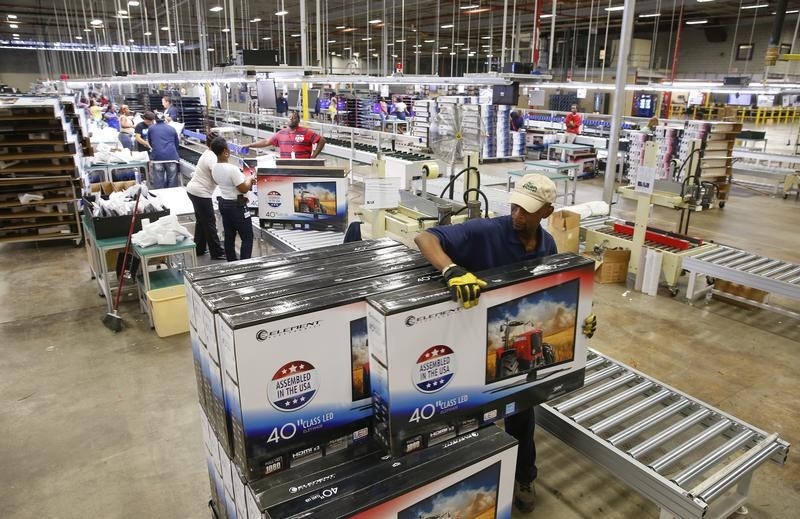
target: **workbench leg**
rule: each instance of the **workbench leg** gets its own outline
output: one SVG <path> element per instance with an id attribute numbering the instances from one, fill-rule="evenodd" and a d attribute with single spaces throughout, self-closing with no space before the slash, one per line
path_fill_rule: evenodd
<path id="1" fill-rule="evenodd" d="M 695 285 L 698 274 L 695 272 L 690 272 L 689 274 L 686 294 L 686 298 L 689 302 L 693 302 Z"/>

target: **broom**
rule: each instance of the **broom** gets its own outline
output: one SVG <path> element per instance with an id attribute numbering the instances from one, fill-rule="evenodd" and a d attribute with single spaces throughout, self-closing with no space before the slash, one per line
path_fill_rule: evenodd
<path id="1" fill-rule="evenodd" d="M 132 236 L 135 226 L 139 201 L 141 193 L 141 187 L 137 192 L 126 244 L 123 257 L 122 267 L 118 279 L 117 291 L 112 309 L 112 312 L 107 313 L 102 321 L 105 326 L 112 331 L 117 332 L 121 330 L 123 322 L 118 313 L 119 306 L 124 284 L 125 272 L 128 262 Z"/>

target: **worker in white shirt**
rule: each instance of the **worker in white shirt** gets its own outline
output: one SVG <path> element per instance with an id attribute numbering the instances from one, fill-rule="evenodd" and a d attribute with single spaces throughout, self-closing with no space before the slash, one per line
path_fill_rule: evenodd
<path id="1" fill-rule="evenodd" d="M 212 260 L 225 260 L 226 256 L 219 239 L 216 224 L 216 218 L 212 199 L 214 191 L 217 185 L 212 176 L 212 171 L 217 162 L 217 156 L 210 148 L 210 144 L 221 137 L 214 137 L 209 144 L 209 148 L 202 153 L 198 161 L 192 177 L 186 187 L 188 196 L 193 206 L 195 215 L 195 222 L 194 241 L 196 245 L 196 256 L 202 256 L 208 251 Z"/>
<path id="2" fill-rule="evenodd" d="M 239 259 L 247 259 L 251 257 L 253 242 L 253 230 L 246 195 L 252 187 L 253 178 L 245 175 L 239 168 L 228 162 L 230 155 L 226 139 L 218 138 L 211 141 L 210 150 L 216 154 L 217 161 L 212 170 L 212 177 L 219 187 L 221 195 L 218 199 L 219 210 L 223 221 L 225 254 L 228 261 L 236 261 L 235 241 L 237 233 L 241 240 Z"/>

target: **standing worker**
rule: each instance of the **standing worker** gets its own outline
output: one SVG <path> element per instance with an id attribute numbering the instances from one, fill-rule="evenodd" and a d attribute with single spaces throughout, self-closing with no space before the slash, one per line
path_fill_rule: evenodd
<path id="1" fill-rule="evenodd" d="M 556 187 L 552 180 L 541 174 L 527 174 L 510 194 L 511 214 L 490 219 L 475 219 L 456 225 L 435 227 L 421 233 L 414 240 L 424 257 L 436 268 L 441 271 L 456 300 L 460 301 L 464 308 L 470 308 L 478 304 L 481 289 L 486 286 L 486 282 L 478 278 L 472 272 L 498 267 L 525 260 L 539 258 L 557 253 L 554 238 L 541 227 L 540 222 L 552 214 L 556 193 Z M 534 435 L 535 422 L 534 409 L 530 408 L 517 413 L 505 419 L 505 430 L 519 441 L 519 448 L 516 466 L 513 505 L 523 513 L 529 513 L 535 507 L 535 492 L 533 483 L 537 475 Z M 590 315 L 587 322 L 594 318 Z"/>
<path id="2" fill-rule="evenodd" d="M 242 150 L 243 154 L 247 154 L 250 148 L 278 147 L 281 158 L 301 159 L 316 158 L 325 146 L 325 138 L 310 129 L 299 126 L 300 118 L 298 113 L 293 111 L 290 115 L 288 127 L 282 129 L 276 133 L 270 138 L 266 138 L 255 142 Z"/>
<path id="3" fill-rule="evenodd" d="M 134 131 L 135 151 L 148 151 L 152 149 L 147 138 L 150 128 L 155 122 L 156 117 L 153 111 L 146 111 L 142 117 L 142 121 L 135 126 Z"/>
<path id="4" fill-rule="evenodd" d="M 284 97 L 283 92 L 279 92 L 277 97 L 276 106 L 277 110 L 276 110 L 278 117 L 286 117 L 289 111 L 288 100 Z"/>
<path id="5" fill-rule="evenodd" d="M 177 108 L 173 104 L 171 97 L 165 95 L 162 99 L 162 105 L 164 108 L 164 119 L 168 122 L 174 122 L 178 121 L 178 113 Z"/>
<path id="6" fill-rule="evenodd" d="M 124 148 L 133 151 L 134 147 L 134 141 L 133 143 L 135 129 L 128 105 L 122 105 L 120 108 L 119 118 L 120 124 L 120 130 L 119 139 Z"/>
<path id="7" fill-rule="evenodd" d="M 210 149 L 214 147 L 219 148 L 219 144 L 215 146 L 213 142 L 219 139 L 225 140 L 220 137 L 216 137 L 209 142 L 209 148 L 202 153 L 198 161 L 192 177 L 186 187 L 187 194 L 193 206 L 195 215 L 195 222 L 194 241 L 196 245 L 196 252 L 197 256 L 205 255 L 207 248 L 213 260 L 227 259 L 219 239 L 216 224 L 216 218 L 212 198 L 216 185 L 212 175 L 212 171 L 217 162 L 217 155 Z"/>
<path id="8" fill-rule="evenodd" d="M 247 259 L 251 257 L 253 242 L 253 228 L 245 194 L 249 192 L 252 186 L 252 177 L 248 177 L 237 167 L 229 163 L 230 153 L 225 139 L 220 137 L 212 140 L 210 144 L 210 150 L 217 156 L 217 163 L 213 166 L 212 173 L 213 179 L 220 188 L 221 195 L 218 199 L 219 209 L 223 221 L 225 254 L 228 261 L 236 261 L 235 241 L 237 233 L 241 239 L 241 245 L 239 259 Z"/>
<path id="9" fill-rule="evenodd" d="M 582 124 L 582 118 L 577 112 L 578 106 L 572 103 L 570 112 L 566 116 L 564 120 L 565 128 L 565 143 L 572 144 L 580 133 L 580 128 Z"/>
<path id="10" fill-rule="evenodd" d="M 180 157 L 178 152 L 179 146 L 179 138 L 176 130 L 162 120 L 158 120 L 155 124 L 151 125 L 148 131 L 147 138 L 150 146 L 151 176 L 150 181 L 152 189 L 158 189 L 178 186 L 178 168 Z"/>

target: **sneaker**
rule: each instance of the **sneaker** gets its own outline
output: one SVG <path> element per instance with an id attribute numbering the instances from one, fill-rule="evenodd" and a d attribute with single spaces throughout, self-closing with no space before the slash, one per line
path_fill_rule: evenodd
<path id="1" fill-rule="evenodd" d="M 212 256 L 211 260 L 225 260 L 227 259 L 225 255 L 223 254 L 219 255 L 216 255 Z"/>
<path id="2" fill-rule="evenodd" d="M 533 482 L 529 482 L 525 483 L 515 480 L 513 499 L 513 504 L 521 513 L 529 513 L 533 511 L 535 507 L 536 494 Z"/>

